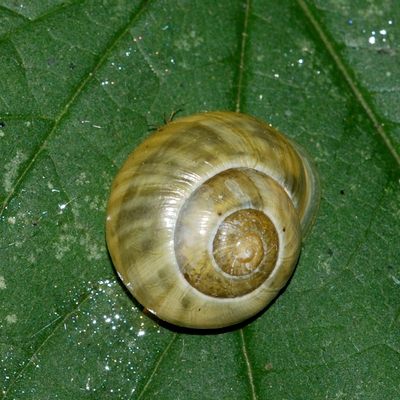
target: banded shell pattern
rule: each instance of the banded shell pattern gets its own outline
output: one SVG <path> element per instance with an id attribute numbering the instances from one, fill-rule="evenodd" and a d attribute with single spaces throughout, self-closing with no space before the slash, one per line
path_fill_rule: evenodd
<path id="1" fill-rule="evenodd" d="M 316 215 L 320 196 L 319 177 L 313 162 L 305 150 L 263 122 L 250 116 L 226 111 L 199 114 L 177 119 L 167 124 L 151 135 L 133 151 L 119 172 L 112 186 L 107 212 L 107 243 L 115 267 L 123 282 L 141 304 L 161 319 L 180 326 L 203 329 L 230 326 L 245 320 L 262 310 L 286 284 L 297 264 L 302 240 L 309 230 Z"/>

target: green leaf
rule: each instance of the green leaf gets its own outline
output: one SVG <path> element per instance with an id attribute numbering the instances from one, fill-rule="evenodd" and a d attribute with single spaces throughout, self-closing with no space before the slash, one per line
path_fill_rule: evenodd
<path id="1" fill-rule="evenodd" d="M 82 398 L 181 399 L 221 399 L 400 398 L 400 218 L 399 161 L 400 145 L 399 70 L 400 11 L 395 2 L 362 0 L 232 1 L 84 1 L 31 1 L 27 4 L 4 0 L 0 2 L 0 358 L 2 395 L 6 399 Z M 138 306 L 120 282 L 109 259 L 105 242 L 105 209 L 112 180 L 129 153 L 167 116 L 180 108 L 177 117 L 205 110 L 237 110 L 259 117 L 304 145 L 315 159 L 321 174 L 322 200 L 316 223 L 305 243 L 296 272 L 284 291 L 261 316 L 240 328 L 217 333 L 192 333 L 155 323 Z"/>

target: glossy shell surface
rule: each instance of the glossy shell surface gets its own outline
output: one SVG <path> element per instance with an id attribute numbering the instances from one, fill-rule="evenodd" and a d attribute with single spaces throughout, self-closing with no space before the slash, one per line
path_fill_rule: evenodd
<path id="1" fill-rule="evenodd" d="M 161 319 L 180 326 L 203 329 L 230 326 L 245 320 L 262 310 L 286 284 L 296 265 L 300 251 L 302 239 L 311 226 L 317 211 L 320 195 L 319 178 L 313 163 L 306 151 L 260 120 L 246 115 L 225 111 L 198 114 L 178 119 L 167 124 L 151 135 L 133 151 L 119 172 L 112 186 L 107 212 L 107 244 L 115 267 L 122 281 L 141 304 Z"/>

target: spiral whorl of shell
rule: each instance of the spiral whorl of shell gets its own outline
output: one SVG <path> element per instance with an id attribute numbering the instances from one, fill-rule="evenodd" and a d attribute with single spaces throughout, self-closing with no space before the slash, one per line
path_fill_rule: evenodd
<path id="1" fill-rule="evenodd" d="M 317 210 L 319 198 L 319 182 L 315 167 L 306 152 L 272 128 L 255 118 L 231 112 L 212 112 L 177 119 L 158 130 L 137 147 L 122 167 L 112 186 L 107 213 L 107 243 L 115 266 L 122 280 L 139 302 L 162 319 L 177 325 L 195 328 L 216 328 L 235 324 L 252 316 L 264 308 L 287 282 L 296 264 L 300 250 L 302 237 L 310 227 Z"/>

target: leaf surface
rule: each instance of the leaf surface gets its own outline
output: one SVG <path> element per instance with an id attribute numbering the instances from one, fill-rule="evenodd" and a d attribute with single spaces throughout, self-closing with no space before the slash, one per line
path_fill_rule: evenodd
<path id="1" fill-rule="evenodd" d="M 2 395 L 5 399 L 75 398 L 168 399 L 221 399 L 398 398 L 400 394 L 400 268 L 399 159 L 400 149 L 399 66 L 400 10 L 394 2 L 298 0 L 294 1 L 126 1 L 31 1 L 27 4 L 4 0 L 0 2 L 0 352 Z M 177 117 L 205 110 L 238 110 L 260 118 L 304 145 L 314 158 L 321 174 L 322 200 L 315 226 L 305 242 L 297 269 L 287 288 L 261 316 L 239 329 L 204 334 L 192 333 L 157 324 L 144 313 L 120 283 L 108 255 L 105 240 L 105 210 L 111 183 L 127 155 L 167 116 L 180 109 Z"/>

